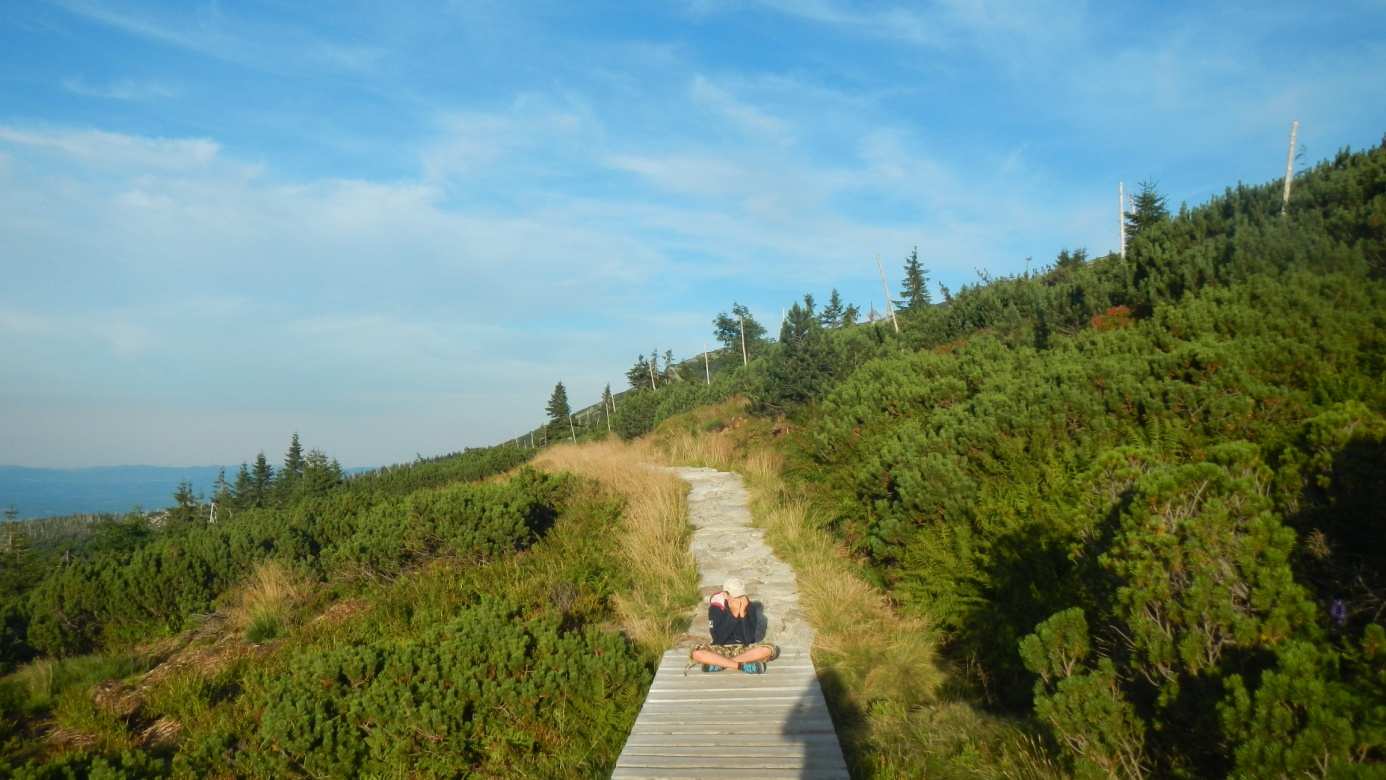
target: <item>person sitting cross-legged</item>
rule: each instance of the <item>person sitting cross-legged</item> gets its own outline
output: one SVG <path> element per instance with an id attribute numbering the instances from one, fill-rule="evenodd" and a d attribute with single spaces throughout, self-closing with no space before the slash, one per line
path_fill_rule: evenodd
<path id="1" fill-rule="evenodd" d="M 755 642 L 759 608 L 747 596 L 746 589 L 741 579 L 733 577 L 724 582 L 723 590 L 710 597 L 708 611 L 711 643 L 700 643 L 690 653 L 691 661 L 702 664 L 703 672 L 718 672 L 724 669 L 739 669 L 746 673 L 758 674 L 766 671 L 766 662 L 778 655 L 774 644 Z"/>

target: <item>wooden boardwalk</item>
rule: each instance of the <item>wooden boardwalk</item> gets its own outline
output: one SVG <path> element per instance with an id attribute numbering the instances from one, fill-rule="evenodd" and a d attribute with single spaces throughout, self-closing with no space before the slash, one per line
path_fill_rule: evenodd
<path id="1" fill-rule="evenodd" d="M 784 649 L 765 674 L 751 675 L 732 670 L 706 674 L 697 666 L 684 675 L 688 650 L 674 649 L 665 654 L 631 734 L 612 774 L 613 780 L 717 778 L 721 777 L 845 779 L 848 775 L 835 731 L 810 657 L 801 650 Z"/>
<path id="2" fill-rule="evenodd" d="M 613 771 L 612 780 L 633 780 L 718 778 L 839 780 L 849 777 L 832 721 L 808 651 L 812 639 L 811 630 L 797 618 L 797 592 L 790 569 L 777 559 L 732 561 L 732 550 L 764 549 L 759 530 L 750 528 L 739 477 L 706 470 L 685 469 L 679 473 L 694 486 L 689 498 L 690 519 L 696 529 L 693 547 L 705 584 L 714 589 L 728 571 L 758 577 L 751 596 L 761 593 L 784 617 L 772 620 L 767 639 L 780 645 L 780 654 L 760 676 L 732 670 L 704 674 L 699 666 L 686 671 L 689 641 L 665 653 L 636 722 Z M 706 636 L 706 602 L 691 619 L 690 634 Z M 736 538 L 741 533 L 752 534 L 754 543 Z"/>

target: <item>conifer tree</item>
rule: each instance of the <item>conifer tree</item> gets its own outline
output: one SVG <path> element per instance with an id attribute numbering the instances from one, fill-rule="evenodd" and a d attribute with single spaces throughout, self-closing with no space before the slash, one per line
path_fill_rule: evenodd
<path id="1" fill-rule="evenodd" d="M 860 319 L 860 309 L 854 304 L 847 304 L 843 310 L 841 318 L 841 326 L 847 326 L 855 325 Z"/>
<path id="2" fill-rule="evenodd" d="M 1170 219 L 1164 196 L 1157 191 L 1157 184 L 1150 182 L 1140 182 L 1140 192 L 1134 197 L 1133 210 L 1126 214 L 1126 229 L 1128 242 L 1132 240 L 1152 226 Z"/>
<path id="3" fill-rule="evenodd" d="M 664 369 L 662 373 L 663 378 L 667 381 L 672 381 L 681 379 L 675 369 L 675 363 L 672 350 L 666 350 L 664 354 Z"/>
<path id="4" fill-rule="evenodd" d="M 805 293 L 803 300 L 803 306 L 809 316 L 817 316 L 816 311 L 816 302 L 814 296 L 810 293 Z"/>
<path id="5" fill-rule="evenodd" d="M 183 480 L 178 485 L 173 497 L 176 505 L 170 509 L 169 516 L 171 524 L 183 524 L 190 523 L 198 519 L 198 506 L 199 502 L 193 491 L 191 481 Z"/>
<path id="6" fill-rule="evenodd" d="M 253 505 L 254 489 L 254 484 L 247 464 L 243 462 L 240 466 L 233 488 L 233 503 L 238 508 L 245 508 Z"/>
<path id="7" fill-rule="evenodd" d="M 330 459 L 322 450 L 314 449 L 307 454 L 304 460 L 303 474 L 299 484 L 300 489 L 308 495 L 323 495 L 343 480 L 343 474 L 340 464 L 334 459 Z"/>
<path id="8" fill-rule="evenodd" d="M 565 421 L 569 417 L 571 412 L 565 387 L 560 380 L 556 385 L 546 407 L 546 411 L 549 417 L 551 425 Z"/>
<path id="9" fill-rule="evenodd" d="M 795 303 L 788 311 L 779 335 L 780 351 L 777 359 L 771 362 L 762 405 L 772 411 L 783 412 L 793 405 L 805 402 L 817 396 L 823 389 L 831 371 L 832 353 L 819 321 L 808 307 Z"/>
<path id="10" fill-rule="evenodd" d="M 626 376 L 631 389 L 638 390 L 650 387 L 650 364 L 642 353 L 633 366 L 626 372 Z"/>
<path id="11" fill-rule="evenodd" d="M 293 482 L 303 475 L 305 463 L 298 432 L 292 434 L 291 441 L 284 460 L 284 467 L 280 473 L 280 479 L 287 484 Z"/>
<path id="12" fill-rule="evenodd" d="M 819 315 L 819 322 L 823 327 L 834 328 L 841 326 L 844 309 L 839 291 L 833 287 L 828 303 Z"/>
<path id="13" fill-rule="evenodd" d="M 252 500 L 249 505 L 258 507 L 267 505 L 274 474 L 273 468 L 269 465 L 265 455 L 262 451 L 257 454 L 251 477 L 252 487 Z"/>
<path id="14" fill-rule="evenodd" d="M 216 504 L 224 506 L 229 506 L 232 502 L 234 495 L 232 491 L 231 486 L 226 480 L 225 469 L 220 468 L 213 487 L 213 500 Z"/>
<path id="15" fill-rule="evenodd" d="M 904 300 L 895 301 L 896 307 L 902 311 L 919 311 L 931 303 L 931 298 L 928 288 L 928 270 L 923 265 L 918 256 L 917 247 L 915 247 L 905 263 L 905 277 L 901 284 Z"/>

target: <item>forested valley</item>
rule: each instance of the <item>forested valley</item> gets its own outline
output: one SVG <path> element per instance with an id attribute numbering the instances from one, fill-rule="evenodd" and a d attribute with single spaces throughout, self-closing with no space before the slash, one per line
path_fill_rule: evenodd
<path id="1" fill-rule="evenodd" d="M 20 777 L 208 776 L 600 776 L 615 758 L 652 674 L 655 651 L 612 623 L 611 609 L 633 578 L 610 533 L 624 503 L 581 477 L 537 471 L 523 464 L 548 442 L 640 437 L 675 425 L 717 432 L 727 421 L 696 422 L 695 409 L 736 397 L 784 462 L 784 484 L 811 504 L 814 527 L 830 534 L 895 610 L 921 621 L 953 681 L 928 696 L 969 703 L 1023 736 L 1046 761 L 1023 772 L 1000 772 L 981 751 L 940 747 L 916 702 L 829 692 L 835 710 L 854 771 L 862 776 L 1381 777 L 1386 759 L 1386 189 L 1386 146 L 1340 154 L 1299 175 L 1283 214 L 1280 183 L 1233 187 L 1205 204 L 1170 211 L 1152 186 L 1136 201 L 1125 257 L 1065 250 L 1047 267 L 930 296 L 925 258 L 910 253 L 898 318 L 866 321 L 834 292 L 822 306 L 810 294 L 789 308 L 775 340 L 738 304 L 712 322 L 722 349 L 682 364 L 654 350 L 631 367 L 628 389 L 574 411 L 560 382 L 545 425 L 498 445 L 346 478 L 323 453 L 303 456 L 295 439 L 281 469 L 260 461 L 222 495 L 216 523 L 196 500 L 182 500 L 160 526 L 118 518 L 33 540 L 11 523 L 0 540 L 0 772 Z M 897 704 L 892 730 L 861 726 Z"/>

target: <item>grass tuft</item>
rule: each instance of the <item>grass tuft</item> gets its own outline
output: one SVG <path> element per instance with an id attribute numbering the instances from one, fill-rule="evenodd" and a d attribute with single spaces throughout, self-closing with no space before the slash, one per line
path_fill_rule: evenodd
<path id="1" fill-rule="evenodd" d="M 261 563 L 242 586 L 229 612 L 230 622 L 252 643 L 266 642 L 281 636 L 288 628 L 295 609 L 304 602 L 310 590 L 307 580 L 288 566 L 278 560 L 268 560 Z"/>

